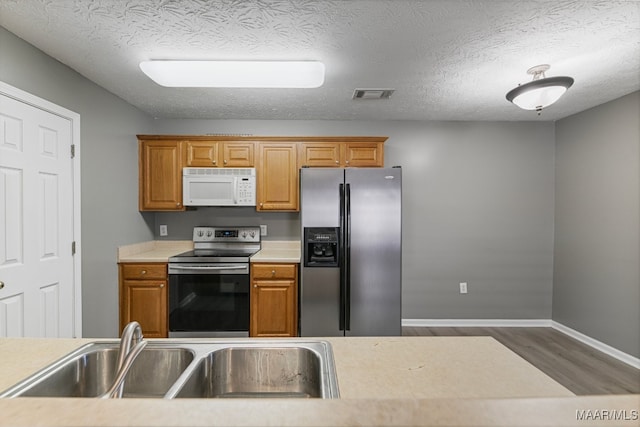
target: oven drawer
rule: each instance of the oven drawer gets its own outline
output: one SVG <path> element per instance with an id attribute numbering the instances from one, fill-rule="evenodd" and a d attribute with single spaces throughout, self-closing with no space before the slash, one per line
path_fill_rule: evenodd
<path id="1" fill-rule="evenodd" d="M 122 265 L 121 263 L 123 279 L 155 279 L 166 280 L 167 276 L 167 264 L 163 263 L 153 264 L 146 264 L 124 263 Z"/>
<path id="2" fill-rule="evenodd" d="M 252 273 L 254 279 L 296 279 L 296 264 L 252 264 Z"/>

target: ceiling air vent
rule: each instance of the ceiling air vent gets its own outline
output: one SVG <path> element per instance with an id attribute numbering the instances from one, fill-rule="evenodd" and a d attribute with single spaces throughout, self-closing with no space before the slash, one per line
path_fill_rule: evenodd
<path id="1" fill-rule="evenodd" d="M 373 99 L 389 99 L 393 93 L 394 93 L 395 89 L 355 89 L 353 94 L 352 99 L 356 100 Z"/>

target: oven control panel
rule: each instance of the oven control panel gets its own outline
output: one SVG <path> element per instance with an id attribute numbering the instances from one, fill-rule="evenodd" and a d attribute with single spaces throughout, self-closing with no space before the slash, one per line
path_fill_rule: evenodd
<path id="1" fill-rule="evenodd" d="M 220 227 L 200 226 L 194 227 L 193 234 L 193 242 L 260 242 L 260 230 L 259 226 L 254 227 L 250 226 L 244 227 Z"/>

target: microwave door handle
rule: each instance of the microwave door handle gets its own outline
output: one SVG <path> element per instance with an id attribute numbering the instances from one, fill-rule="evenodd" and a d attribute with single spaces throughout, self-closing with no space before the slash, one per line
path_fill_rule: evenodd
<path id="1" fill-rule="evenodd" d="M 234 204 L 238 204 L 237 198 L 238 190 L 238 179 L 237 177 L 233 177 L 233 202 Z"/>

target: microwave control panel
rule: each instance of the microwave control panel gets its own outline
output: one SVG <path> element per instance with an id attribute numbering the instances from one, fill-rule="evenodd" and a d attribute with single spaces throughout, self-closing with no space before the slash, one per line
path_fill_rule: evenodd
<path id="1" fill-rule="evenodd" d="M 245 205 L 255 205 L 255 192 L 256 194 L 255 185 L 255 177 L 242 177 L 238 179 L 238 203 Z"/>

